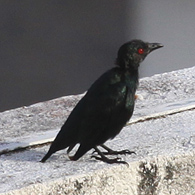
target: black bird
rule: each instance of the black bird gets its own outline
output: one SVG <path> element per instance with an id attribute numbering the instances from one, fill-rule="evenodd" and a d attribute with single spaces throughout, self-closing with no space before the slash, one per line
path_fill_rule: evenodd
<path id="1" fill-rule="evenodd" d="M 150 52 L 159 48 L 163 47 L 163 45 L 158 43 L 149 43 L 138 40 L 133 40 L 124 44 L 120 47 L 116 61 L 116 66 L 102 75 L 99 79 L 94 82 L 86 94 L 78 103 L 71 113 L 53 142 L 48 152 L 40 162 L 45 162 L 54 152 L 67 148 L 67 155 L 73 149 L 76 144 L 80 144 L 80 145 L 74 156 L 69 156 L 70 160 L 76 161 L 92 148 L 96 151 L 99 156 L 92 155 L 93 158 L 109 163 L 127 163 L 119 158 L 110 159 L 105 156 L 107 154 L 129 154 L 134 153 L 128 150 L 114 151 L 103 144 L 109 139 L 113 139 L 121 130 L 133 114 L 135 100 L 134 100 L 136 89 L 138 85 L 138 68 L 140 64 Z M 103 147 L 108 152 L 101 152 L 97 147 L 99 146 Z"/>

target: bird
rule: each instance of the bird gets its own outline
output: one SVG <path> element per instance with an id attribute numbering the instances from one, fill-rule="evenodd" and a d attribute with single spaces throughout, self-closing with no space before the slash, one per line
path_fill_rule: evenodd
<path id="1" fill-rule="evenodd" d="M 94 148 L 94 152 L 91 157 L 109 164 L 118 163 L 126 164 L 126 162 L 117 157 L 115 158 L 108 158 L 107 155 L 131 154 L 136 152 L 128 150 L 115 151 L 111 149 L 104 144 L 107 140 L 112 139 L 119 134 L 122 129 L 129 120 L 133 114 L 136 96 L 135 94 L 139 83 L 139 75 L 138 71 L 140 64 L 148 54 L 157 49 L 164 46 L 160 43 L 150 43 L 137 39 L 125 43 L 119 48 L 116 60 L 115 67 L 107 71 L 94 82 L 83 97 L 77 104 L 72 111 L 51 145 L 47 153 L 40 162 L 44 163 L 53 153 L 67 148 L 67 154 L 70 160 L 75 161 L 79 159 L 90 150 Z M 69 155 L 70 151 L 79 143 L 79 147 L 73 156 Z M 102 152 L 99 147 L 103 148 L 106 152 Z M 93 154 L 97 152 L 97 155 Z"/>

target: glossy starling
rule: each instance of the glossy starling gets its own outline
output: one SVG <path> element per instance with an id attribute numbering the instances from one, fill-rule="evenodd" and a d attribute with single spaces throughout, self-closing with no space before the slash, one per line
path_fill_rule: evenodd
<path id="1" fill-rule="evenodd" d="M 114 151 L 103 144 L 109 139 L 113 139 L 121 130 L 129 120 L 133 114 L 135 98 L 135 94 L 138 84 L 138 69 L 140 64 L 150 52 L 162 47 L 164 45 L 157 43 L 149 43 L 138 40 L 133 40 L 122 45 L 119 49 L 116 61 L 117 66 L 109 70 L 93 83 L 83 98 L 78 103 L 73 110 L 59 132 L 52 144 L 48 152 L 40 162 L 45 162 L 51 155 L 57 151 L 67 148 L 67 155 L 73 149 L 76 144 L 80 144 L 80 145 L 74 156 L 69 156 L 70 160 L 76 161 L 92 148 L 97 152 L 98 156 L 92 155 L 93 158 L 109 163 L 127 163 L 119 158 L 110 159 L 105 156 L 108 154 L 129 154 L 134 153 L 128 150 Z M 98 145 L 108 151 L 106 152 L 102 152 L 98 149 Z"/>

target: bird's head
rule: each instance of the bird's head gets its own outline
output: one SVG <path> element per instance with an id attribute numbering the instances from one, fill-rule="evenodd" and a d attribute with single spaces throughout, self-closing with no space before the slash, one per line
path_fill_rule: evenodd
<path id="1" fill-rule="evenodd" d="M 124 44 L 119 48 L 116 64 L 123 68 L 127 68 L 125 69 L 132 68 L 136 69 L 140 66 L 139 65 L 145 58 L 149 53 L 159 48 L 163 47 L 163 45 L 159 43 L 150 43 L 144 42 L 140 40 L 133 40 Z"/>

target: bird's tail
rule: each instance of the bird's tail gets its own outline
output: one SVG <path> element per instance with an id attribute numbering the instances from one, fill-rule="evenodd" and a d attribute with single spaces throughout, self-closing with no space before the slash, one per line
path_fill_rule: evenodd
<path id="1" fill-rule="evenodd" d="M 44 156 L 40 162 L 44 163 L 53 153 L 53 151 L 52 153 L 50 149 L 47 154 Z"/>
<path id="2" fill-rule="evenodd" d="M 66 133 L 66 131 L 62 128 L 64 127 L 62 127 L 60 132 L 58 134 L 55 139 L 52 143 L 49 150 L 45 156 L 44 156 L 40 162 L 44 163 L 52 154 L 60 150 L 65 149 L 68 147 L 69 147 L 68 152 L 69 153 L 73 148 L 76 144 L 78 142 L 76 142 L 74 137 L 72 136 L 72 132 L 70 133 L 71 132 Z"/>
<path id="3" fill-rule="evenodd" d="M 66 149 L 69 145 L 70 147 L 68 151 L 70 152 L 75 145 L 75 144 L 70 145 L 70 143 L 65 141 L 66 144 L 61 144 L 62 141 L 60 140 L 55 139 L 53 143 L 51 145 L 49 150 L 46 154 L 42 159 L 40 162 L 44 163 L 51 155 L 57 151 L 64 149 Z"/>

